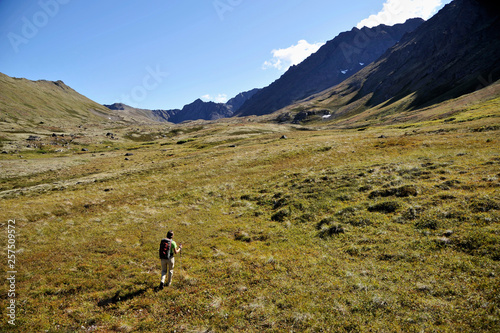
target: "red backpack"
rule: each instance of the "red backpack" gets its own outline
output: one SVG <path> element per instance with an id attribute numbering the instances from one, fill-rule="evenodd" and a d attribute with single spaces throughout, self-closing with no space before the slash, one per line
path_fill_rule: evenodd
<path id="1" fill-rule="evenodd" d="M 162 259 L 170 259 L 172 255 L 171 254 L 171 250 L 172 240 L 167 238 L 165 238 L 161 240 L 159 250 L 159 258 Z"/>

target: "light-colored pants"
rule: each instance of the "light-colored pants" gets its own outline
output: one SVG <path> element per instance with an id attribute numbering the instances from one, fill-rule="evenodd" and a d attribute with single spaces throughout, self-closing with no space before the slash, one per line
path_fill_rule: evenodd
<path id="1" fill-rule="evenodd" d="M 161 275 L 161 282 L 165 284 L 165 278 L 168 271 L 168 279 L 166 284 L 168 287 L 171 283 L 172 278 L 173 274 L 174 263 L 175 263 L 174 257 L 173 257 L 169 259 L 161 259 L 161 266 L 162 270 Z"/>

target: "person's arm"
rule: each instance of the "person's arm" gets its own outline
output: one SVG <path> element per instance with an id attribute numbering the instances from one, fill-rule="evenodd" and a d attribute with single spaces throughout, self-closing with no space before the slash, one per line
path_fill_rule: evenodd
<path id="1" fill-rule="evenodd" d="M 174 248 L 174 253 L 177 254 L 181 251 L 182 247 L 182 245 L 181 243 L 178 247 Z"/>

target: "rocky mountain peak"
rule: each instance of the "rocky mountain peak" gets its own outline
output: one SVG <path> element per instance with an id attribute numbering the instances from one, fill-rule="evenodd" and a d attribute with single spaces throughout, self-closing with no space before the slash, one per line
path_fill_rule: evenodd
<path id="1" fill-rule="evenodd" d="M 411 19 L 404 23 L 391 26 L 381 25 L 371 28 L 363 27 L 362 29 L 354 28 L 350 31 L 341 33 L 335 38 L 324 45 L 316 52 L 299 64 L 291 67 L 277 80 L 267 87 L 258 92 L 244 104 L 236 114 L 243 116 L 255 114 L 259 115 L 271 113 L 279 109 L 340 83 L 380 57 L 386 50 L 396 44 L 405 33 L 412 31 L 425 21 L 421 19 Z"/>

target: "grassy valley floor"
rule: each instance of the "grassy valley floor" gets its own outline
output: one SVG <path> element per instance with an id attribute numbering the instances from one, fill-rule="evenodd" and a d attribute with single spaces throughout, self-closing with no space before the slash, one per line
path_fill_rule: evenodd
<path id="1" fill-rule="evenodd" d="M 151 129 L 135 128 L 103 129 L 84 142 L 77 139 L 61 150 L 57 142 L 35 149 L 0 155 L 1 239 L 7 256 L 8 220 L 15 220 L 16 326 L 10 325 L 3 310 L 0 330 L 12 332 L 285 332 L 495 332 L 500 328 L 500 162 L 498 117 L 485 117 L 466 121 L 439 121 L 403 126 L 370 127 L 359 130 L 233 122 Z M 158 292 L 160 265 L 157 255 L 158 243 L 170 228 L 176 232 L 175 240 L 184 244 L 182 256 L 177 255 L 172 286 Z M 5 310 L 11 300 L 7 280 L 2 285 L 0 306 Z M 119 139 L 111 140 L 107 131 L 116 131 Z M 4 272 L 10 271 L 4 256 Z M 5 146 L 8 140 L 8 133 L 2 135 Z"/>

